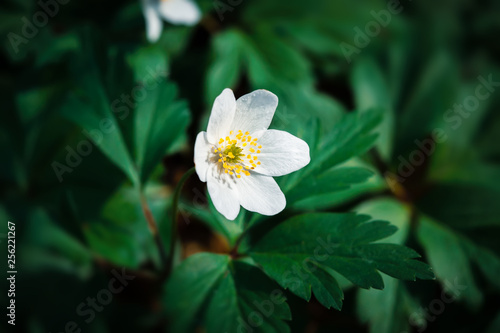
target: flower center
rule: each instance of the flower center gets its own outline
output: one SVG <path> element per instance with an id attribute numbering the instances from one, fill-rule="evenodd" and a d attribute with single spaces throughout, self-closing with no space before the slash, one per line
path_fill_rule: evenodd
<path id="1" fill-rule="evenodd" d="M 241 179 L 241 173 L 247 176 L 251 176 L 249 170 L 252 170 L 262 163 L 258 159 L 257 155 L 261 153 L 262 146 L 257 143 L 258 139 L 250 137 L 249 132 L 244 133 L 240 130 L 235 134 L 233 130 L 224 138 L 220 138 L 219 143 L 213 146 L 213 153 L 218 155 L 217 163 L 220 163 L 224 172 Z"/>

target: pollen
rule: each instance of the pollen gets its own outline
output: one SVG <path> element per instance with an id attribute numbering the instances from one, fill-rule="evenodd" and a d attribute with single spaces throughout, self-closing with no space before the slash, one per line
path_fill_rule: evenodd
<path id="1" fill-rule="evenodd" d="M 243 173 L 246 177 L 251 175 L 250 171 L 262 164 L 254 154 L 259 153 L 262 146 L 257 144 L 258 138 L 252 138 L 249 132 L 244 132 L 241 130 L 231 130 L 227 135 L 220 138 L 217 145 L 216 143 L 213 147 L 213 152 L 216 157 L 217 163 L 222 167 L 219 169 L 233 179 L 240 179 Z"/>

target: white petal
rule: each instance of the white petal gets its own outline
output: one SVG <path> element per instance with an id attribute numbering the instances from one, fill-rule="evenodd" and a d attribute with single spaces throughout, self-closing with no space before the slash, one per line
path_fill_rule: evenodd
<path id="1" fill-rule="evenodd" d="M 216 209 L 229 220 L 234 220 L 237 216 L 240 209 L 240 205 L 238 199 L 238 195 L 235 184 L 235 180 L 230 178 L 229 174 L 220 173 L 218 169 L 220 166 L 216 164 L 211 164 L 207 174 L 207 188 L 213 203 Z"/>
<path id="2" fill-rule="evenodd" d="M 249 176 L 242 175 L 236 182 L 240 204 L 246 209 L 264 215 L 275 215 L 282 211 L 286 205 L 286 199 L 275 180 L 271 177 L 266 176 L 254 173 Z"/>
<path id="3" fill-rule="evenodd" d="M 262 164 L 256 166 L 254 171 L 269 176 L 282 176 L 300 169 L 305 166 L 310 162 L 310 154 L 308 144 L 304 141 L 287 132 L 276 130 L 268 130 L 258 139 L 258 144 L 262 146 L 260 154 L 254 154 Z"/>
<path id="4" fill-rule="evenodd" d="M 197 135 L 194 147 L 194 158 L 195 168 L 198 175 L 201 181 L 206 182 L 207 180 L 207 172 L 209 168 L 210 162 L 209 164 L 209 159 L 212 154 L 211 153 L 212 144 L 208 142 L 207 137 L 207 133 L 203 131 Z"/>
<path id="5" fill-rule="evenodd" d="M 152 43 L 156 42 L 159 38 L 162 32 L 163 24 L 159 15 L 157 11 L 156 6 L 154 2 L 149 0 L 142 0 L 142 4 L 143 14 L 145 18 L 146 28 L 146 32 L 148 41 Z"/>
<path id="6" fill-rule="evenodd" d="M 207 129 L 207 135 L 208 141 L 213 143 L 217 143 L 220 138 L 227 136 L 232 129 L 230 127 L 234 117 L 236 108 L 236 101 L 233 93 L 231 89 L 226 88 L 215 100 L 211 113 Z"/>
<path id="7" fill-rule="evenodd" d="M 241 130 L 244 132 L 248 131 L 254 136 L 257 131 L 267 130 L 271 122 L 278 104 L 278 99 L 276 95 L 266 90 L 257 90 L 239 98 L 236 103 L 236 111 L 233 123 L 232 123 L 231 128 L 236 131 Z"/>
<path id="8" fill-rule="evenodd" d="M 199 9 L 196 4 L 189 0 L 161 0 L 159 6 L 159 11 L 163 18 L 171 23 L 176 24 L 193 25 L 197 23 L 201 17 L 201 13 Z"/>

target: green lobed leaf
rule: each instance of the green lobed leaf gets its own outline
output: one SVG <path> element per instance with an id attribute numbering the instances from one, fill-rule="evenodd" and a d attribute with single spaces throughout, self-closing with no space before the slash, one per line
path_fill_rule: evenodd
<path id="1" fill-rule="evenodd" d="M 228 332 L 235 332 L 249 330 L 256 332 L 289 332 L 289 326 L 282 320 L 291 320 L 291 314 L 282 291 L 277 285 L 270 280 L 257 268 L 249 263 L 237 260 L 233 261 L 229 256 L 207 253 L 198 253 L 185 260 L 173 273 L 165 288 L 164 298 L 167 314 L 172 319 L 171 332 L 189 332 L 201 329 L 209 333 Z"/>
<path id="2" fill-rule="evenodd" d="M 416 252 L 406 247 L 394 244 L 371 243 L 394 234 L 396 228 L 383 221 L 375 221 L 367 223 L 371 218 L 365 215 L 325 213 L 317 213 L 293 217 L 275 227 L 252 245 L 248 254 L 261 266 L 267 274 L 281 285 L 305 300 L 310 300 L 312 291 L 321 304 L 327 307 L 341 308 L 343 295 L 333 276 L 328 273 L 329 269 L 336 271 L 355 284 L 363 288 L 383 289 L 384 285 L 378 270 L 398 279 L 414 280 L 417 278 L 432 279 L 434 275 L 427 264 L 413 259 L 420 257 Z"/>

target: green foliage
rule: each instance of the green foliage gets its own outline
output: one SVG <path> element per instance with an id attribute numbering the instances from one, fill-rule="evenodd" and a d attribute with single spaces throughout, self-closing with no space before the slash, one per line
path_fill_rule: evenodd
<path id="1" fill-rule="evenodd" d="M 498 2 L 401 2 L 402 11 L 385 18 L 383 12 L 390 9 L 385 1 L 297 1 L 196 1 L 204 17 L 194 26 L 165 23 L 158 42 L 147 42 L 141 1 L 59 2 L 58 12 L 41 25 L 34 22 L 44 10 L 41 3 L 10 0 L 0 6 L 3 70 L 0 74 L 0 91 L 4 110 L 0 115 L 0 254 L 7 259 L 7 221 L 15 221 L 18 280 L 16 286 L 17 332 L 61 332 L 73 320 L 83 332 L 235 332 L 364 331 L 390 333 L 417 331 L 499 332 L 500 315 L 495 307 L 500 293 L 500 205 L 500 151 L 498 14 Z M 287 199 L 286 209 L 276 216 L 264 216 L 243 210 L 233 222 L 218 213 L 202 183 L 193 175 L 182 190 L 177 221 L 172 218 L 175 188 L 184 173 L 193 166 L 193 144 L 198 130 L 205 130 L 214 99 L 228 86 L 238 97 L 255 89 L 268 89 L 280 98 L 271 128 L 287 131 L 308 142 L 312 162 L 295 173 L 275 178 Z M 75 309 L 90 298 L 99 299 L 122 268 L 135 278 L 89 321 Z M 346 43 L 358 50 L 347 57 L 343 48 Z M 13 45 L 13 33 L 25 39 Z M 1 331 L 15 331 L 3 321 Z M 380 32 L 366 31 L 379 22 Z M 0 285 L 5 290 L 9 289 L 6 279 Z M 487 88 L 483 80 L 493 80 Z"/>
<path id="2" fill-rule="evenodd" d="M 289 332 L 289 328 L 282 320 L 291 320 L 290 310 L 283 293 L 277 286 L 267 279 L 259 269 L 246 262 L 237 260 L 233 261 L 228 255 L 221 255 L 202 253 L 193 256 L 186 260 L 174 273 L 166 287 L 164 295 L 167 312 L 173 323 L 172 332 L 184 332 L 194 330 L 197 326 L 202 325 L 210 332 L 233 332 L 254 327 L 260 332 Z M 223 313 L 224 321 L 219 318 Z"/>
<path id="3" fill-rule="evenodd" d="M 256 242 L 250 249 L 250 255 L 273 279 L 299 296 L 307 300 L 311 299 L 311 288 L 319 302 L 328 308 L 333 307 L 340 310 L 343 298 L 343 294 L 334 278 L 329 272 L 335 270 L 353 283 L 363 288 L 383 289 L 384 285 L 378 270 L 399 279 L 415 280 L 416 277 L 423 279 L 432 279 L 433 275 L 428 266 L 413 259 L 419 257 L 413 250 L 392 244 L 369 244 L 391 235 L 397 230 L 384 221 L 377 221 L 366 223 L 370 218 L 362 215 L 317 213 L 317 214 L 300 215 L 282 223 Z"/>

